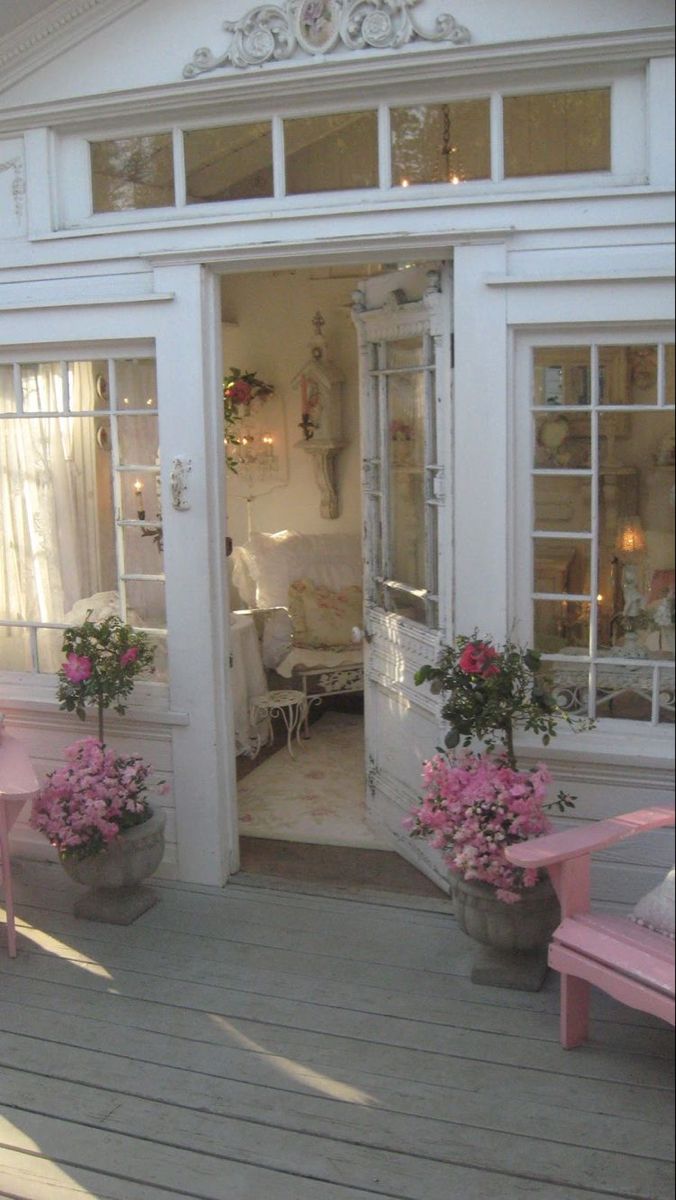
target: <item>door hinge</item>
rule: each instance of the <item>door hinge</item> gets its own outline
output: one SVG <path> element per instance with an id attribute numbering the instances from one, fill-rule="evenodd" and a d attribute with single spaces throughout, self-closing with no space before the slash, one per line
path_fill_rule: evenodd
<path id="1" fill-rule="evenodd" d="M 377 773 L 378 775 L 378 770 L 376 761 L 373 756 L 369 755 L 368 762 L 369 764 L 366 777 L 367 781 L 367 786 L 371 796 L 375 796 Z"/>

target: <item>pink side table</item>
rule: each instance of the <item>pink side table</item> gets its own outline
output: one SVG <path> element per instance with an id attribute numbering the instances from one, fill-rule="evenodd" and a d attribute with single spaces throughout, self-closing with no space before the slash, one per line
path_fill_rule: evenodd
<path id="1" fill-rule="evenodd" d="M 3 735 L 0 730 L 0 863 L 6 912 L 8 952 L 11 958 L 16 957 L 16 940 L 9 840 L 9 831 L 17 819 L 24 805 L 35 797 L 39 789 L 39 784 L 29 757 L 21 742 L 11 736 Z"/>

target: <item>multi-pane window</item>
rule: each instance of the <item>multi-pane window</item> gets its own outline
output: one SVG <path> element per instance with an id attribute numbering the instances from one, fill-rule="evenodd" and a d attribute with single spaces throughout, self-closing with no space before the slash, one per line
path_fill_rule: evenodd
<path id="1" fill-rule="evenodd" d="M 607 87 L 507 96 L 495 95 L 349 112 L 285 117 L 183 131 L 161 132 L 91 142 L 89 146 L 94 213 L 357 190 L 435 184 L 453 187 L 473 181 L 607 171 L 611 169 L 611 90 Z"/>
<path id="2" fill-rule="evenodd" d="M 606 344 L 600 341 L 592 345 L 540 347 L 533 351 L 532 433 L 532 572 L 533 636 L 535 648 L 544 654 L 559 702 L 572 711 L 588 711 L 590 715 L 661 723 L 674 721 L 674 345 L 666 342 Z"/>
<path id="3" fill-rule="evenodd" d="M 439 614 L 438 579 L 438 504 L 436 481 L 440 471 L 437 461 L 434 340 L 428 333 L 368 343 L 372 456 L 369 461 L 366 483 L 368 522 L 375 545 L 371 600 L 377 606 L 433 628 L 438 628 Z"/>
<path id="4" fill-rule="evenodd" d="M 96 620 L 115 613 L 136 626 L 150 630 L 158 646 L 156 680 L 166 677 L 166 628 L 159 477 L 159 442 L 154 360 L 147 358 L 55 359 L 0 364 L 0 670 L 52 673 L 60 665 L 63 626 L 81 623 L 90 611 Z"/>

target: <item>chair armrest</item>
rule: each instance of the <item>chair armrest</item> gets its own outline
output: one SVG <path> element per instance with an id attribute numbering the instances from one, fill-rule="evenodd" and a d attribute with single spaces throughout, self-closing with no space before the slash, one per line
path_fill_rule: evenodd
<path id="1" fill-rule="evenodd" d="M 675 822 L 674 808 L 656 807 L 637 811 L 599 822 L 595 822 L 584 828 L 571 829 L 507 847 L 505 851 L 507 857 L 514 865 L 525 868 L 547 868 L 567 860 L 585 856 L 628 838 L 655 828 L 673 826 Z"/>

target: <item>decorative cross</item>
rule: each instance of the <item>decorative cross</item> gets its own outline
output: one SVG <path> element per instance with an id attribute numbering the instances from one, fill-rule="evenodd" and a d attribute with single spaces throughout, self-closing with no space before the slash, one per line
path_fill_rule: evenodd
<path id="1" fill-rule="evenodd" d="M 319 337 L 323 336 L 322 331 L 326 322 L 319 309 L 312 320 L 312 324 L 316 334 Z"/>

